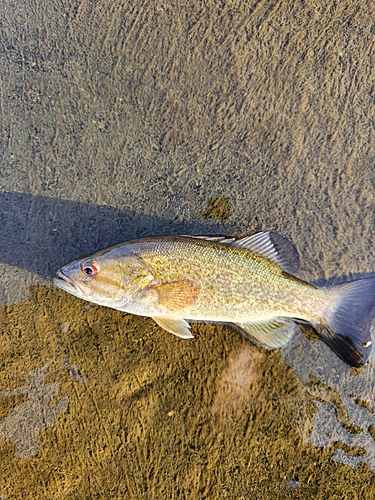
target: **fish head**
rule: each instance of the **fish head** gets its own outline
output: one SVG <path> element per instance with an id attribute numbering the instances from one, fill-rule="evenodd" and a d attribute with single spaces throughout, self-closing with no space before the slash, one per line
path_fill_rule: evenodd
<path id="1" fill-rule="evenodd" d="M 54 284 L 58 287 L 73 295 L 85 300 L 113 308 L 119 309 L 129 302 L 133 298 L 135 293 L 144 287 L 152 278 L 146 267 L 137 257 L 120 255 L 118 251 L 113 250 L 111 251 L 103 252 L 74 261 L 64 266 L 58 271 L 54 280 Z"/>
<path id="2" fill-rule="evenodd" d="M 54 280 L 55 285 L 73 295 L 85 300 L 96 303 L 113 307 L 120 302 L 124 303 L 124 298 L 121 292 L 123 282 L 123 278 L 118 268 L 114 263 L 107 259 L 98 257 L 89 257 L 74 261 L 64 266 L 58 271 Z"/>

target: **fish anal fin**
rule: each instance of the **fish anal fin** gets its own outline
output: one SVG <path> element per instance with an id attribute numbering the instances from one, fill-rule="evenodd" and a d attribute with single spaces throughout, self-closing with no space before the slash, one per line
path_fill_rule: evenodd
<path id="1" fill-rule="evenodd" d="M 188 322 L 183 319 L 179 319 L 164 317 L 151 317 L 160 327 L 169 332 L 181 338 L 187 339 L 188 338 L 194 338 L 190 331 L 190 326 Z"/>
<path id="2" fill-rule="evenodd" d="M 282 346 L 288 343 L 294 334 L 297 326 L 292 320 L 281 318 L 277 318 L 270 321 L 247 323 L 230 323 L 231 326 L 242 333 L 245 337 L 264 348 L 271 350 Z"/>

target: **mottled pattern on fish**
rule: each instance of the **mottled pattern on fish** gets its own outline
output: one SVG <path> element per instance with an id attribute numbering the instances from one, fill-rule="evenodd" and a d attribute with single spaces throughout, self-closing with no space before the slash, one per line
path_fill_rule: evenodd
<path id="1" fill-rule="evenodd" d="M 183 289 L 178 303 L 168 302 L 167 297 L 155 306 L 152 316 L 157 312 L 169 313 L 175 317 L 184 317 L 189 319 L 219 321 L 237 321 L 244 322 L 270 319 L 276 316 L 302 318 L 308 321 L 315 321 L 319 319 L 324 309 L 329 303 L 324 289 L 317 288 L 288 274 L 270 260 L 247 249 L 230 245 L 218 244 L 198 239 L 175 237 L 166 237 L 158 241 L 153 240 L 135 243 L 124 249 L 137 256 L 146 264 L 158 284 L 187 281 L 196 285 L 195 296 L 191 303 L 186 303 L 190 287 L 186 287 L 186 298 Z M 171 287 L 171 296 L 176 291 Z"/>

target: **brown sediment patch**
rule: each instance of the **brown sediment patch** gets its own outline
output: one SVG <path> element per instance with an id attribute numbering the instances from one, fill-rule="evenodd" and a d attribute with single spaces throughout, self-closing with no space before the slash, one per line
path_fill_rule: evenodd
<path id="1" fill-rule="evenodd" d="M 199 217 L 204 219 L 211 218 L 222 220 L 228 219 L 232 212 L 231 206 L 229 198 L 224 196 L 211 198 L 203 209 L 199 214 Z"/>
<path id="2" fill-rule="evenodd" d="M 373 498 L 372 476 L 362 463 L 355 470 L 329 461 L 334 451 L 304 444 L 299 429 L 307 421 L 304 395 L 294 371 L 282 362 L 280 353 L 260 350 L 229 328 L 218 325 L 192 324 L 195 339 L 184 341 L 162 330 L 150 319 L 133 316 L 98 306 L 88 308 L 86 303 L 59 290 L 38 287 L 30 290 L 30 301 L 0 308 L 1 359 L 0 364 L 0 389 L 7 397 L 0 397 L 0 414 L 3 424 L 11 424 L 12 412 L 31 409 L 30 396 L 19 389 L 32 383 L 24 381 L 25 373 L 44 368 L 52 357 L 56 360 L 39 386 L 38 395 L 52 394 L 51 387 L 59 387 L 59 395 L 44 400 L 50 411 L 67 401 L 67 406 L 35 437 L 39 447 L 36 455 L 22 458 L 15 455 L 19 446 L 5 437 L 0 440 L 0 494 L 6 498 L 52 498 L 62 495 L 66 498 L 103 498 L 146 499 L 185 498 L 220 499 L 257 498 L 261 499 L 349 497 Z M 69 330 L 60 327 L 70 322 Z M 290 484 L 300 485 L 291 490 Z"/>

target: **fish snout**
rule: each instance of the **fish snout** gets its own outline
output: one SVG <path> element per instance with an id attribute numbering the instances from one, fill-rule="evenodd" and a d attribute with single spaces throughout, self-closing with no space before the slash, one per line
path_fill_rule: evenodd
<path id="1" fill-rule="evenodd" d="M 54 285 L 62 289 L 71 293 L 77 293 L 77 289 L 76 280 L 74 279 L 74 275 L 79 269 L 79 263 L 71 263 L 61 268 L 56 274 L 54 278 Z"/>

